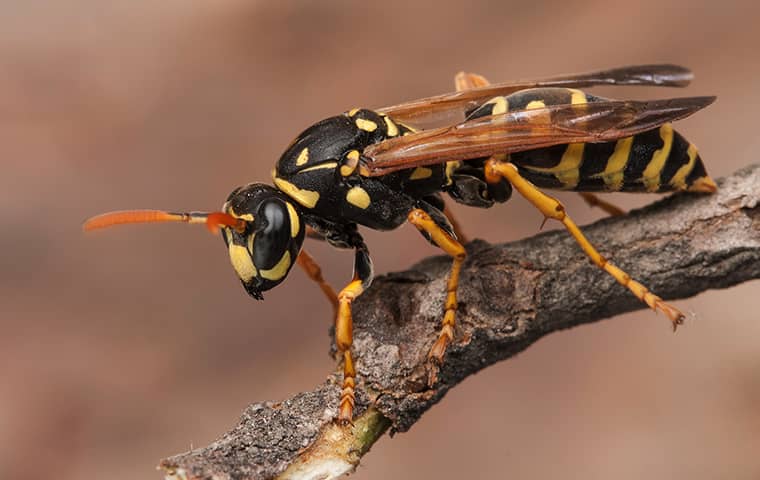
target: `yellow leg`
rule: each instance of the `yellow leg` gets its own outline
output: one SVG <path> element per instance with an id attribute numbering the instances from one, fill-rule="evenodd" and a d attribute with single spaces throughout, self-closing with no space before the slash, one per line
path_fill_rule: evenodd
<path id="1" fill-rule="evenodd" d="M 455 77 L 455 87 L 457 92 L 488 86 L 490 83 L 486 78 L 478 74 L 463 72 L 458 72 Z"/>
<path id="2" fill-rule="evenodd" d="M 447 292 L 441 330 L 438 338 L 432 347 L 427 358 L 438 366 L 442 364 L 446 349 L 453 339 L 457 306 L 457 288 L 461 266 L 466 256 L 464 247 L 433 221 L 427 213 L 420 209 L 414 209 L 409 214 L 408 221 L 429 235 L 433 242 L 453 258 L 452 266 L 447 284 Z M 433 384 L 436 380 L 434 372 L 429 379 L 429 383 Z"/>
<path id="3" fill-rule="evenodd" d="M 563 205 L 557 200 L 543 193 L 527 180 L 520 176 L 516 166 L 511 163 L 492 158 L 485 163 L 485 177 L 487 182 L 491 183 L 499 181 L 502 176 L 512 184 L 514 188 L 539 210 L 547 219 L 552 218 L 561 222 L 592 261 L 609 274 L 655 311 L 660 310 L 671 320 L 674 329 L 683 322 L 684 316 L 680 311 L 649 291 L 645 286 L 631 278 L 628 274 L 606 260 L 585 237 L 577 226 L 566 213 Z"/>
<path id="4" fill-rule="evenodd" d="M 611 203 L 599 198 L 598 196 L 592 193 L 588 192 L 579 192 L 579 194 L 590 207 L 597 207 L 601 209 L 611 216 L 621 216 L 625 214 L 625 211 Z"/>
<path id="5" fill-rule="evenodd" d="M 338 304 L 338 299 L 334 290 L 323 278 L 320 267 L 312 256 L 305 251 L 307 250 L 302 250 L 297 258 L 297 263 L 304 271 L 310 279 L 316 282 L 329 301 L 333 308 L 333 315 L 337 314 Z"/>
<path id="6" fill-rule="evenodd" d="M 351 423 L 355 402 L 355 380 L 356 374 L 350 349 L 352 345 L 352 321 L 351 304 L 353 300 L 363 292 L 362 280 L 355 278 L 338 294 L 338 312 L 335 327 L 335 337 L 337 349 L 343 356 L 343 382 L 339 407 L 338 421 L 343 424 Z"/>

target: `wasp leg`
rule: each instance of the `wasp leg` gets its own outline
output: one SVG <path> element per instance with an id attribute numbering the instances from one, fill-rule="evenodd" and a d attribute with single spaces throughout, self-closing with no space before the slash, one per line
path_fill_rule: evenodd
<path id="1" fill-rule="evenodd" d="M 338 294 L 338 305 L 335 328 L 335 340 L 338 351 L 343 357 L 343 380 L 339 408 L 338 421 L 343 424 L 351 423 L 355 401 L 355 379 L 356 375 L 351 350 L 353 334 L 351 304 L 371 283 L 373 274 L 371 261 L 366 247 L 363 243 L 356 248 L 353 280 Z"/>
<path id="2" fill-rule="evenodd" d="M 469 239 L 464 233 L 461 227 L 461 224 L 457 220 L 448 204 L 445 204 L 443 212 L 450 222 L 457 239 L 461 244 L 465 244 L 469 243 Z"/>
<path id="3" fill-rule="evenodd" d="M 519 192 L 543 214 L 546 219 L 552 218 L 561 222 L 591 260 L 599 267 L 608 273 L 622 285 L 629 289 L 635 296 L 644 302 L 655 311 L 660 310 L 671 320 L 674 329 L 683 322 L 684 316 L 680 311 L 649 291 L 645 286 L 631 278 L 629 274 L 607 261 L 586 238 L 578 227 L 566 213 L 563 205 L 556 199 L 543 193 L 527 180 L 520 175 L 517 168 L 514 164 L 491 158 L 485 164 L 485 177 L 488 182 L 497 182 L 502 177 L 506 178 L 513 186 Z"/>
<path id="4" fill-rule="evenodd" d="M 625 215 L 625 211 L 611 203 L 599 198 L 598 196 L 592 193 L 588 192 L 579 192 L 579 194 L 590 207 L 598 207 L 609 215 L 612 216 L 620 216 Z"/>
<path id="5" fill-rule="evenodd" d="M 439 336 L 429 352 L 428 359 L 434 364 L 428 379 L 429 385 L 433 385 L 437 379 L 436 368 L 442 365 L 446 349 L 454 337 L 455 317 L 458 304 L 457 299 L 457 288 L 461 266 L 466 256 L 465 248 L 445 229 L 441 227 L 427 212 L 420 208 L 415 208 L 408 214 L 408 221 L 420 230 L 429 239 L 453 258 L 452 266 L 447 284 L 447 293 L 445 301 L 445 309 Z"/>
<path id="6" fill-rule="evenodd" d="M 488 86 L 490 83 L 486 78 L 478 74 L 465 72 L 458 72 L 455 77 L 455 87 L 457 92 Z"/>
<path id="7" fill-rule="evenodd" d="M 336 315 L 338 307 L 338 298 L 336 293 L 332 287 L 325 280 L 322 275 L 320 266 L 311 255 L 307 253 L 305 249 L 302 249 L 297 259 L 298 264 L 310 279 L 317 283 L 322 291 L 325 295 L 333 308 L 333 314 Z"/>

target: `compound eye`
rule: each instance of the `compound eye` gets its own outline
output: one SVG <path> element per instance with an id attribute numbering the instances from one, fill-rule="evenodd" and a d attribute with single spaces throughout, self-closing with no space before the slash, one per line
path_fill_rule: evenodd
<path id="1" fill-rule="evenodd" d="M 261 205 L 256 221 L 256 230 L 253 255 L 254 263 L 259 270 L 271 269 L 283 261 L 283 257 L 289 250 L 291 238 L 291 228 L 289 215 L 286 205 L 281 200 L 268 200 Z"/>

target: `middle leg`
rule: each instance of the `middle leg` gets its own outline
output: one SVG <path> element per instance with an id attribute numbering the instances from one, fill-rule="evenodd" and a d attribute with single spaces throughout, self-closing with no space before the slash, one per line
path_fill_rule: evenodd
<path id="1" fill-rule="evenodd" d="M 466 257 L 466 252 L 463 246 L 444 228 L 439 225 L 430 214 L 420 208 L 415 208 L 408 214 L 408 221 L 416 227 L 431 241 L 453 258 L 452 266 L 447 283 L 446 296 L 444 307 L 444 314 L 441 324 L 441 328 L 438 338 L 428 353 L 428 360 L 434 363 L 434 368 L 442 365 L 447 347 L 454 338 L 454 332 L 456 312 L 458 305 L 457 294 L 458 282 L 462 264 Z M 435 370 L 432 370 L 427 382 L 431 385 L 436 381 Z"/>

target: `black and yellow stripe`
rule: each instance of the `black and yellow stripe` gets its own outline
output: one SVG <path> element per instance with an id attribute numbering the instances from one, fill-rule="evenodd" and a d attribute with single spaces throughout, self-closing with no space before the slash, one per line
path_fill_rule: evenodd
<path id="1" fill-rule="evenodd" d="M 664 192 L 682 190 L 712 192 L 717 187 L 707 174 L 695 146 L 673 129 L 672 124 L 666 123 L 658 128 L 613 142 L 560 145 L 510 154 L 510 161 L 518 167 L 520 175 L 542 188 L 592 192 Z M 498 97 L 489 101 L 471 114 L 472 118 L 510 111 L 539 108 L 551 105 L 568 104 L 581 105 L 586 103 L 607 100 L 575 89 L 555 88 L 537 88 L 520 91 L 506 97 Z"/>

